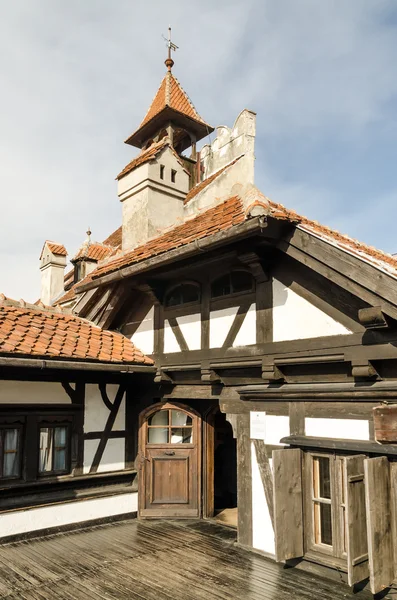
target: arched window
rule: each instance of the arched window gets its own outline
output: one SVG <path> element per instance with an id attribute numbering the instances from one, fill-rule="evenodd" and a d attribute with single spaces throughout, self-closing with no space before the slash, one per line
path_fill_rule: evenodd
<path id="1" fill-rule="evenodd" d="M 199 284 L 188 282 L 177 285 L 170 290 L 167 294 L 165 300 L 165 307 L 173 307 L 180 306 L 186 304 L 195 303 L 200 301 L 200 289 Z"/>
<path id="2" fill-rule="evenodd" d="M 213 281 L 211 285 L 211 298 L 218 298 L 230 295 L 252 291 L 254 290 L 254 280 L 252 274 L 246 271 L 241 270 L 237 270 L 226 274 Z"/>

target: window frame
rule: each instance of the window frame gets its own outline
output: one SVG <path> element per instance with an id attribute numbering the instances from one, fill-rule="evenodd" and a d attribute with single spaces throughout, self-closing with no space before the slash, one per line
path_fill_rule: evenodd
<path id="1" fill-rule="evenodd" d="M 234 268 L 229 271 L 227 271 L 221 274 L 211 278 L 209 288 L 210 300 L 211 304 L 216 303 L 220 303 L 224 300 L 228 300 L 231 298 L 237 298 L 241 296 L 245 296 L 254 295 L 256 290 L 256 283 L 255 278 L 252 273 L 248 269 L 240 268 Z M 232 278 L 233 274 L 240 272 L 244 273 L 250 276 L 252 284 L 251 288 L 246 290 L 240 291 L 232 291 L 231 293 L 218 296 L 213 296 L 212 288 L 215 282 L 227 276 L 229 276 L 231 288 L 232 288 Z"/>
<path id="2" fill-rule="evenodd" d="M 324 564 L 333 563 L 343 568 L 347 566 L 345 507 L 344 470 L 344 456 L 336 453 L 319 452 L 315 451 L 311 452 L 305 451 L 303 455 L 304 519 L 304 535 L 305 557 L 312 558 L 321 562 L 322 557 Z M 314 505 L 322 501 L 314 496 L 313 490 L 314 480 L 314 462 L 315 458 L 328 458 L 330 469 L 330 495 L 332 534 L 332 545 L 315 542 Z"/>
<path id="3" fill-rule="evenodd" d="M 177 170 L 173 169 L 171 169 L 171 172 L 170 177 L 171 183 L 176 183 Z"/>
<path id="4" fill-rule="evenodd" d="M 200 283 L 195 281 L 189 280 L 184 280 L 168 287 L 164 295 L 164 300 L 163 305 L 164 307 L 164 311 L 175 312 L 182 311 L 186 308 L 193 307 L 201 304 L 202 294 L 202 287 Z M 170 296 L 178 287 L 182 287 L 187 285 L 194 286 L 198 292 L 198 296 L 196 300 L 188 302 L 178 304 L 168 305 L 167 303 Z"/>
<path id="5" fill-rule="evenodd" d="M 50 420 L 39 420 L 37 424 L 37 436 L 36 440 L 37 450 L 37 479 L 42 479 L 48 477 L 56 477 L 66 475 L 70 475 L 72 470 L 71 460 L 72 438 L 72 424 L 70 420 L 62 421 L 52 419 Z M 60 470 L 53 469 L 50 471 L 40 471 L 40 445 L 41 429 L 51 429 L 55 430 L 57 428 L 66 428 L 65 462 L 67 468 Z M 54 465 L 55 445 L 53 445 L 52 452 L 52 465 Z"/>
<path id="6" fill-rule="evenodd" d="M 22 480 L 23 475 L 22 471 L 24 450 L 24 428 L 23 423 L 10 421 L 0 422 L 0 485 L 9 482 L 13 482 Z M 4 432 L 10 429 L 14 429 L 18 430 L 18 447 L 17 451 L 18 455 L 18 475 L 14 476 L 3 476 L 4 454 Z"/>

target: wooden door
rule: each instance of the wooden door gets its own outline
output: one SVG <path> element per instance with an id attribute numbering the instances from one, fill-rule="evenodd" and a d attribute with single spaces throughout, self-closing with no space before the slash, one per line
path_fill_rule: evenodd
<path id="1" fill-rule="evenodd" d="M 139 491 L 139 516 L 146 518 L 151 517 L 196 518 L 200 516 L 201 500 L 201 471 L 201 421 L 199 415 L 191 409 L 183 405 L 171 403 L 155 405 L 141 415 L 140 428 L 140 468 Z"/>

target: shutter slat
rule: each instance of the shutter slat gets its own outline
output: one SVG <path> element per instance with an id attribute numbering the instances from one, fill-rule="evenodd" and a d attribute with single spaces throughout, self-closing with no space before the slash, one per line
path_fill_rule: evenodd
<path id="1" fill-rule="evenodd" d="M 365 487 L 364 472 L 364 455 L 356 455 L 345 458 L 345 499 L 346 513 L 345 517 L 346 529 L 347 552 L 348 574 L 348 582 L 350 587 L 368 577 L 369 573 L 368 558 L 368 548 L 366 522 Z"/>
<path id="2" fill-rule="evenodd" d="M 302 492 L 302 451 L 298 449 L 284 449 L 282 450 L 274 450 L 272 454 L 273 460 L 274 517 L 276 561 L 283 561 L 304 556 L 303 535 L 303 515 Z"/>
<path id="3" fill-rule="evenodd" d="M 373 594 L 378 593 L 390 586 L 394 578 L 391 508 L 391 493 L 389 463 L 387 457 L 378 457 L 364 460 L 367 522 L 370 586 Z"/>

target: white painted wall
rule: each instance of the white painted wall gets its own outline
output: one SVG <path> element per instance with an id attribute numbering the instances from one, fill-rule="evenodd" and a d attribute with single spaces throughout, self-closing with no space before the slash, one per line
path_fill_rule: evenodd
<path id="1" fill-rule="evenodd" d="M 275 554 L 275 541 L 273 528 L 267 504 L 256 456 L 254 444 L 251 442 L 251 456 L 252 478 L 252 515 L 253 537 L 253 547 L 266 553 L 272 556 Z M 272 466 L 270 459 L 271 469 Z"/>
<path id="2" fill-rule="evenodd" d="M 100 464 L 96 472 L 100 473 L 123 470 L 125 467 L 125 438 L 108 439 Z M 100 440 L 94 439 L 96 440 L 86 440 L 84 443 L 84 474 L 89 473 L 98 445 Z"/>
<path id="3" fill-rule="evenodd" d="M 181 350 L 176 338 L 167 319 L 166 319 L 164 323 L 164 353 L 171 353 L 180 352 Z"/>
<path id="4" fill-rule="evenodd" d="M 137 348 L 138 348 L 145 354 L 152 354 L 154 350 L 154 307 L 152 306 L 147 313 L 137 329 L 131 338 L 131 340 Z"/>
<path id="5" fill-rule="evenodd" d="M 0 515 L 0 538 L 48 528 L 83 522 L 115 515 L 128 513 L 137 511 L 137 492 L 106 498 L 101 498 L 71 502 L 61 504 L 10 512 Z"/>
<path id="6" fill-rule="evenodd" d="M 102 431 L 104 428 L 109 415 L 109 411 L 103 401 L 97 384 L 87 384 L 86 387 L 85 406 L 84 425 L 84 432 Z M 125 430 L 125 394 L 116 417 L 112 430 Z M 107 394 L 110 402 L 113 402 L 117 393 L 119 386 L 115 384 L 108 384 L 106 387 Z"/>
<path id="7" fill-rule="evenodd" d="M 245 317 L 242 325 L 237 335 L 232 347 L 245 346 L 256 343 L 256 304 L 252 303 Z"/>
<path id="8" fill-rule="evenodd" d="M 333 335 L 348 334 L 352 332 L 344 326 L 304 299 L 277 280 L 273 278 L 273 341 L 278 341 L 308 338 Z"/>
<path id="9" fill-rule="evenodd" d="M 358 440 L 370 440 L 369 427 L 369 421 L 365 420 L 320 418 L 305 418 L 305 432 L 307 436 L 345 439 Z"/>
<path id="10" fill-rule="evenodd" d="M 211 311 L 210 314 L 210 348 L 218 348 L 222 346 L 231 327 L 238 309 L 238 307 L 231 307 L 226 309 Z"/>
<path id="11" fill-rule="evenodd" d="M 0 380 L 0 404 L 37 404 L 70 404 L 71 400 L 60 383 L 46 382 L 12 381 Z"/>
<path id="12" fill-rule="evenodd" d="M 201 316 L 200 312 L 195 314 L 182 316 L 177 318 L 177 322 L 182 332 L 189 349 L 190 350 L 197 350 L 201 348 Z"/>
<path id="13" fill-rule="evenodd" d="M 266 415 L 265 434 L 265 443 L 271 445 L 278 445 L 283 446 L 283 444 L 280 444 L 280 439 L 290 435 L 290 431 L 289 416 L 270 415 Z"/>

